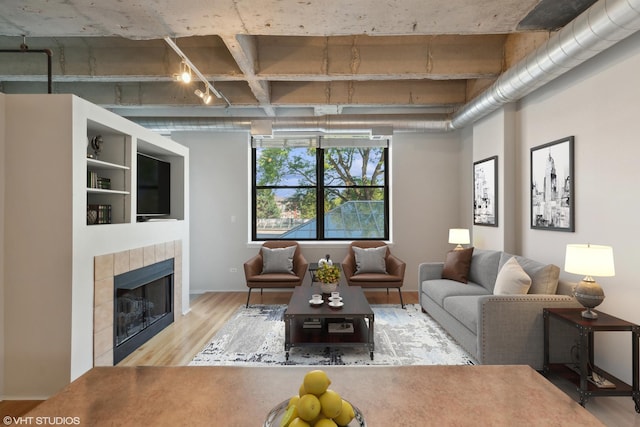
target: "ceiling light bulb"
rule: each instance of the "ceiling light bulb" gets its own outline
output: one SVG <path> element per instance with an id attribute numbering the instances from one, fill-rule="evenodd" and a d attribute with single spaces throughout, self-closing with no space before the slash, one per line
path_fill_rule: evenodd
<path id="1" fill-rule="evenodd" d="M 190 67 L 187 64 L 183 63 L 182 70 L 180 77 L 183 83 L 190 83 L 192 79 Z"/>
<path id="2" fill-rule="evenodd" d="M 199 89 L 196 89 L 194 93 L 199 97 L 199 98 L 204 99 L 205 94 Z"/>

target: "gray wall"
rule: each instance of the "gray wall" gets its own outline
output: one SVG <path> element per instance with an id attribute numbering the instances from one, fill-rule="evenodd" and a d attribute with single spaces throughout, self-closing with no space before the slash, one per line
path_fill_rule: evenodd
<path id="1" fill-rule="evenodd" d="M 242 263 L 258 252 L 259 245 L 250 243 L 249 223 L 250 219 L 250 161 L 249 136 L 247 132 L 216 133 L 212 132 L 182 132 L 172 134 L 172 139 L 189 147 L 191 156 L 190 180 L 191 188 L 191 293 L 199 293 L 209 291 L 246 291 Z M 392 142 L 391 167 L 393 228 L 392 232 L 393 252 L 407 263 L 405 286 L 409 289 L 417 290 L 417 264 L 426 260 L 441 260 L 451 247 L 447 242 L 449 228 L 467 226 L 464 222 L 463 200 L 468 198 L 461 195 L 462 181 L 471 179 L 462 164 L 464 158 L 461 154 L 464 146 L 458 133 L 443 134 L 402 134 L 394 137 Z M 315 261 L 329 252 L 335 260 L 341 260 L 346 252 L 346 243 L 310 243 L 303 243 L 303 252 L 309 261 Z"/>
<path id="2" fill-rule="evenodd" d="M 511 234 L 515 239 L 515 252 L 563 267 L 566 245 L 572 243 L 593 243 L 613 246 L 617 276 L 597 278 L 607 297 L 597 309 L 631 322 L 640 323 L 640 287 L 637 280 L 636 262 L 640 251 L 637 247 L 638 225 L 640 169 L 637 164 L 640 153 L 638 138 L 640 132 L 638 71 L 640 67 L 640 32 L 522 100 L 517 104 L 498 111 L 474 125 L 474 157 L 478 158 L 491 153 L 503 156 L 506 162 L 513 161 L 513 168 L 501 163 L 501 179 L 515 184 L 511 195 L 506 188 L 506 197 L 514 200 L 511 205 L 501 206 L 501 214 L 513 221 L 514 232 L 507 231 L 510 223 L 488 231 L 486 227 L 474 227 L 474 242 L 478 247 L 482 242 L 499 249 L 509 246 Z M 575 177 L 576 229 L 574 233 L 530 229 L 530 148 L 571 135 L 575 135 Z M 631 345 L 630 332 L 602 332 L 596 334 L 596 364 L 626 381 L 631 382 Z M 561 277 L 574 281 L 581 280 L 580 276 L 563 272 Z M 508 129 L 515 129 L 511 137 L 503 137 L 510 134 Z"/>

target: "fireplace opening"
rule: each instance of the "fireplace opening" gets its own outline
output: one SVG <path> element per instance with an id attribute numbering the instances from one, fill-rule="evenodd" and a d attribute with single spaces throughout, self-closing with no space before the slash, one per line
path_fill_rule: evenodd
<path id="1" fill-rule="evenodd" d="M 119 362 L 174 321 L 173 305 L 173 286 L 174 260 L 170 259 L 158 263 L 115 276 L 114 283 L 114 365 Z"/>

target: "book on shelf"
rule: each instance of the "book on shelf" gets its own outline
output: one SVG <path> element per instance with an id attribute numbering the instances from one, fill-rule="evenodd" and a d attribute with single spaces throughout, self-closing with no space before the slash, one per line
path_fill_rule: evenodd
<path id="1" fill-rule="evenodd" d="M 111 189 L 111 178 L 99 177 L 95 171 L 88 171 L 87 174 L 87 188 L 107 189 Z"/>
<path id="2" fill-rule="evenodd" d="M 319 329 L 322 327 L 322 323 L 320 319 L 318 318 L 308 318 L 304 320 L 303 324 L 303 328 L 306 329 Z"/>
<path id="3" fill-rule="evenodd" d="M 112 209 L 111 205 L 95 204 L 88 204 L 87 207 L 87 225 L 98 224 L 112 224 Z"/>

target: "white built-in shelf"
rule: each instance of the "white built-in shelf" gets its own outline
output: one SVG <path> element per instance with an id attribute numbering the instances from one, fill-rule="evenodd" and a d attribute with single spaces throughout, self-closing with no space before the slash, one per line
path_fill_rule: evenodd
<path id="1" fill-rule="evenodd" d="M 105 169 L 126 170 L 131 169 L 127 166 L 122 165 L 103 161 L 91 158 L 87 158 L 87 164 L 90 169 Z"/>
<path id="2" fill-rule="evenodd" d="M 93 188 L 87 187 L 87 193 L 94 194 L 110 194 L 129 195 L 130 193 L 131 192 L 117 190 L 105 189 Z"/>

